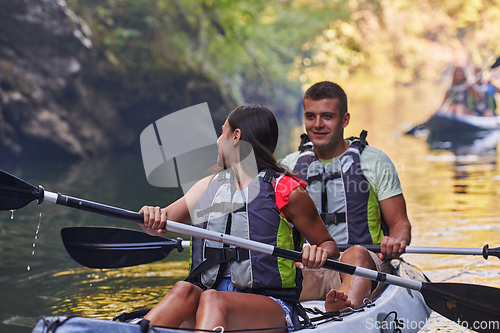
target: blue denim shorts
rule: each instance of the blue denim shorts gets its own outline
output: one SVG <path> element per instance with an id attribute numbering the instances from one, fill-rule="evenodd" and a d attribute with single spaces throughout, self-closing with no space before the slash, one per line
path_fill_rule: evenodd
<path id="1" fill-rule="evenodd" d="M 289 327 L 288 331 L 292 333 L 295 323 L 299 322 L 297 313 L 294 309 L 293 303 L 284 301 L 280 299 L 270 296 L 266 296 L 277 302 L 283 309 L 285 313 L 285 317 L 287 326 Z M 246 293 L 246 291 L 241 289 L 236 288 L 231 282 L 231 279 L 228 277 L 224 277 L 219 283 L 215 289 L 218 291 L 237 292 Z"/>

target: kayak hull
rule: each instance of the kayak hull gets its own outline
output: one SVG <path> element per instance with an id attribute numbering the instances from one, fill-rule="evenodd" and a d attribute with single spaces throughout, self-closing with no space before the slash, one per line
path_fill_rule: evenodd
<path id="1" fill-rule="evenodd" d="M 409 333 L 418 332 L 425 324 L 431 312 L 426 305 L 422 295 L 417 291 L 390 285 L 379 296 L 372 301 L 368 301 L 366 305 L 347 314 L 342 314 L 331 318 L 315 321 L 315 327 L 299 330 L 305 333 L 322 333 L 349 332 L 365 333 L 395 332 L 398 328 L 403 333 Z M 182 331 L 174 329 L 154 327 L 142 327 L 137 324 L 127 323 L 94 318 L 54 316 L 50 317 L 40 318 L 32 333 L 46 333 L 51 325 L 54 327 L 58 326 L 54 333 L 82 333 L 86 332 L 101 333 L 153 333 L 177 333 Z M 393 260 L 392 263 L 397 273 L 402 277 L 422 281 L 428 281 L 424 274 L 413 266 L 401 260 Z M 303 308 L 316 309 L 324 312 L 324 301 L 308 301 L 302 302 Z M 314 321 L 321 314 L 309 314 L 310 318 Z"/>
<path id="2" fill-rule="evenodd" d="M 425 126 L 430 132 L 448 134 L 458 134 L 468 132 L 474 132 L 500 129 L 500 116 L 488 117 L 484 117 L 469 115 L 456 115 L 449 113 L 438 111 L 430 117 L 430 118 L 425 124 Z"/>
<path id="3" fill-rule="evenodd" d="M 394 332 L 399 328 L 402 333 L 409 333 L 418 332 L 426 323 L 431 311 L 427 306 L 422 295 L 416 291 L 392 285 L 389 285 L 379 297 L 375 298 L 369 306 L 361 311 L 349 314 L 345 316 L 341 317 L 341 321 L 337 321 L 330 323 L 321 324 L 313 329 L 305 329 L 300 331 L 305 333 L 322 332 L 358 332 L 367 333 Z M 393 260 L 392 263 L 399 276 L 410 279 L 425 282 L 429 281 L 422 272 L 415 267 L 402 260 Z M 303 307 L 308 308 L 317 308 L 324 311 L 324 301 L 309 301 L 307 302 L 302 302 Z M 315 318 L 311 314 L 310 319 Z"/>

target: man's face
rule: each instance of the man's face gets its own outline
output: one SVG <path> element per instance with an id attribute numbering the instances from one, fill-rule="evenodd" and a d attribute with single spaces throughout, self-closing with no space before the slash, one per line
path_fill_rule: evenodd
<path id="1" fill-rule="evenodd" d="M 349 112 L 342 116 L 338 106 L 338 99 L 328 99 L 317 100 L 305 99 L 304 102 L 304 108 L 305 128 L 308 136 L 314 145 L 315 149 L 319 149 L 323 150 L 326 148 L 335 149 L 336 145 L 343 141 L 343 129 L 349 124 Z"/>

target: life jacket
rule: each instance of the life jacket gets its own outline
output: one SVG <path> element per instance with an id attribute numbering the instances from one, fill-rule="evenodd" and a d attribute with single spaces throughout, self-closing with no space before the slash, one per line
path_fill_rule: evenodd
<path id="1" fill-rule="evenodd" d="M 449 91 L 449 94 L 447 100 L 448 101 L 452 104 L 458 104 L 463 105 L 469 109 L 472 110 L 474 109 L 474 99 L 467 88 L 466 84 L 460 84 L 458 85 L 452 85 Z"/>
<path id="2" fill-rule="evenodd" d="M 350 244 L 380 244 L 382 238 L 388 234 L 388 228 L 383 219 L 377 197 L 371 185 L 365 176 L 360 164 L 360 156 L 367 144 L 366 139 L 367 131 L 362 131 L 359 138 L 352 137 L 348 139 L 351 143 L 348 149 L 339 160 L 324 166 L 314 153 L 312 144 L 308 143 L 308 139 L 302 138 L 302 145 L 298 148 L 301 152 L 294 168 L 297 177 L 307 183 L 307 191 L 317 206 L 319 214 L 334 237 L 337 236 L 332 233 L 332 228 L 340 230 L 341 234 L 337 237 L 336 241 L 344 241 Z M 340 224 L 346 223 L 345 228 Z"/>
<path id="3" fill-rule="evenodd" d="M 478 115 L 482 116 L 485 110 L 490 109 L 494 114 L 497 106 L 494 96 L 494 90 L 492 91 L 490 84 L 474 84 L 474 88 L 481 96 L 483 100 L 474 99 L 474 106 L 472 110 Z"/>
<path id="4" fill-rule="evenodd" d="M 275 202 L 275 192 L 277 184 L 284 176 L 271 169 L 267 169 L 259 173 L 244 190 L 236 191 L 234 184 L 234 172 L 225 170 L 214 177 L 194 210 L 193 225 L 207 229 L 284 248 L 300 251 L 303 244 L 303 239 L 299 232 L 292 226 L 280 212 Z M 204 289 L 215 287 L 223 276 L 229 263 L 231 281 L 236 288 L 249 292 L 271 296 L 286 300 L 298 301 L 301 289 L 302 276 L 300 269 L 296 268 L 293 261 L 209 240 L 193 237 L 191 245 L 191 271 L 188 280 Z"/>

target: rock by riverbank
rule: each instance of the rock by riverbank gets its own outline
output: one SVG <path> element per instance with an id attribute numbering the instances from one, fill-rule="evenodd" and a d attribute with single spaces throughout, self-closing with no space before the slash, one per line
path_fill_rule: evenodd
<path id="1" fill-rule="evenodd" d="M 88 25 L 69 8 L 64 0 L 0 0 L 0 90 L 0 158 L 31 158 L 35 157 L 82 158 L 137 146 L 140 132 L 153 121 L 169 113 L 200 102 L 208 102 L 212 111 L 220 110 L 223 103 L 217 88 L 206 78 L 170 72 L 157 75 L 160 79 L 148 86 L 138 87 L 148 94 L 139 94 L 133 83 L 137 78 L 133 72 L 117 77 L 99 69 L 108 60 L 93 49 L 91 30 Z"/>

